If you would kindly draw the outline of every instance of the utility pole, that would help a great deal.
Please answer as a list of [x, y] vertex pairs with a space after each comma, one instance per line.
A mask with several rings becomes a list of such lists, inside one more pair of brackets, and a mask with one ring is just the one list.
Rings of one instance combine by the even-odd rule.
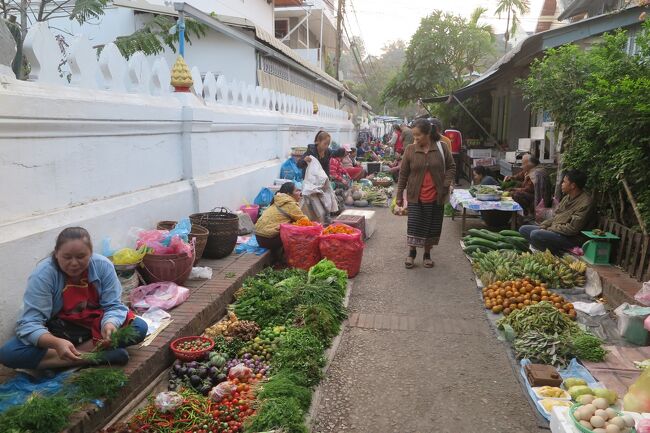
[[337, 38], [336, 42], [335, 65], [335, 78], [339, 81], [340, 64], [342, 44], [342, 25], [343, 17], [345, 9], [345, 0], [338, 0], [337, 25]]

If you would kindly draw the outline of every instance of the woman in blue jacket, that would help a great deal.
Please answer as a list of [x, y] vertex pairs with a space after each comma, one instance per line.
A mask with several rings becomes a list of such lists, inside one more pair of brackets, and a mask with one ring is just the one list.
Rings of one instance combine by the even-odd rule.
[[29, 279], [25, 293], [23, 310], [16, 327], [16, 336], [0, 348], [0, 363], [12, 368], [37, 369], [56, 368], [88, 364], [77, 346], [90, 341], [95, 344], [105, 344], [116, 330], [130, 324], [137, 333], [128, 341], [122, 341], [116, 349], [99, 351], [99, 357], [92, 363], [122, 365], [128, 363], [129, 355], [124, 347], [141, 342], [147, 334], [147, 323], [136, 317], [121, 301], [121, 286], [112, 263], [105, 257], [94, 254], [89, 233], [81, 227], [65, 228], [57, 237], [55, 249], [50, 257], [39, 263]]

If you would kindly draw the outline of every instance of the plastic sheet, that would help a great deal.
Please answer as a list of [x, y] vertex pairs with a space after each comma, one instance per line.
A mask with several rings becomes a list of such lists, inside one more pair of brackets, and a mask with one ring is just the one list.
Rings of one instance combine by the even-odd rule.
[[36, 379], [31, 376], [24, 373], [20, 373], [15, 377], [0, 385], [0, 414], [12, 407], [22, 404], [34, 393], [46, 396], [52, 395], [60, 391], [63, 387], [64, 383], [74, 372], [73, 370], [67, 370], [53, 376]]
[[174, 411], [182, 405], [184, 399], [179, 393], [173, 392], [161, 392], [157, 395], [155, 399], [154, 404], [157, 410], [163, 413], [168, 413]]
[[314, 226], [296, 226], [289, 224], [282, 224], [280, 227], [280, 234], [284, 249], [288, 265], [291, 267], [307, 270], [316, 264], [321, 260], [321, 255], [319, 247], [319, 237], [322, 232], [322, 226], [318, 224]]
[[322, 257], [331, 260], [335, 264], [338, 269], [345, 270], [348, 274], [348, 278], [353, 278], [359, 273], [363, 256], [364, 246], [361, 231], [355, 228], [347, 226], [354, 231], [354, 234], [321, 234], [319, 241], [319, 248]]
[[245, 242], [237, 245], [235, 249], [235, 254], [244, 254], [249, 253], [254, 254], [258, 256], [264, 254], [267, 250], [266, 248], [260, 247], [256, 239], [255, 235], [253, 235]]
[[190, 280], [194, 280], [211, 279], [213, 274], [213, 272], [212, 268], [208, 267], [193, 267], [189, 277], [187, 278]]
[[146, 311], [153, 307], [157, 307], [165, 310], [169, 310], [178, 305], [186, 301], [190, 294], [189, 289], [178, 285], [172, 282], [160, 282], [138, 287], [129, 294], [129, 299], [132, 307], [137, 310], [142, 311]]

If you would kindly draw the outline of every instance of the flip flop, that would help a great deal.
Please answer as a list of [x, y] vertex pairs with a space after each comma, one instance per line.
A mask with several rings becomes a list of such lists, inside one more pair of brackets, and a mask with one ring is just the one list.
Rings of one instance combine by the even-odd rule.
[[428, 258], [423, 260], [423, 266], [426, 268], [432, 268], [434, 267], [434, 263], [432, 259]]
[[406, 269], [411, 269], [415, 266], [414, 262], [414, 258], [412, 257], [407, 257], [405, 261], [405, 265]]

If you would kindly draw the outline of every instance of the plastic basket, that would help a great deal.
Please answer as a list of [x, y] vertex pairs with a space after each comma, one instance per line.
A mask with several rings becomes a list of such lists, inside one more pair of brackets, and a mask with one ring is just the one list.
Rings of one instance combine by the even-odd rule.
[[[205, 357], [214, 347], [215, 343], [211, 338], [200, 336], [189, 336], [175, 339], [170, 343], [170, 347], [176, 358], [182, 361], [187, 362], [196, 361], [201, 359]], [[210, 342], [210, 347], [201, 351], [192, 352], [180, 350], [176, 346], [184, 341], [197, 340], [201, 340]]]
[[[574, 414], [576, 410], [583, 406], [584, 405], [578, 404], [574, 404], [569, 410], [570, 417], [574, 424], [575, 428], [579, 430], [582, 433], [593, 433], [593, 431], [588, 429], [581, 425], [579, 421], [576, 419]], [[636, 430], [633, 426], [630, 431], [630, 433], [636, 433]], [[623, 414], [617, 410], [617, 412], [616, 410], [617, 416], [622, 416]]]

